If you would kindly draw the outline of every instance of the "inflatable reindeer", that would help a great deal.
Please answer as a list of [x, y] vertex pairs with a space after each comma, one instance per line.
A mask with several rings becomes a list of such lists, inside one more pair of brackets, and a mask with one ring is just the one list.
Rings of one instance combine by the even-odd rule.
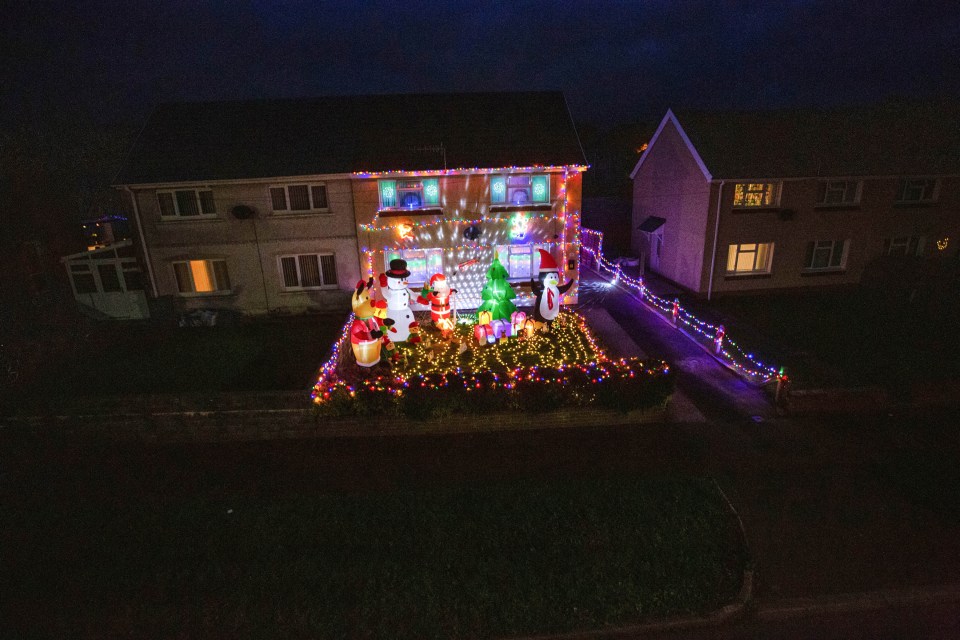
[[385, 300], [373, 300], [374, 281], [371, 277], [368, 281], [359, 281], [351, 300], [355, 318], [350, 330], [351, 345], [358, 365], [362, 367], [372, 367], [380, 362], [381, 345], [389, 351], [394, 347], [385, 333], [385, 326], [388, 331], [394, 320], [387, 318], [387, 304]]

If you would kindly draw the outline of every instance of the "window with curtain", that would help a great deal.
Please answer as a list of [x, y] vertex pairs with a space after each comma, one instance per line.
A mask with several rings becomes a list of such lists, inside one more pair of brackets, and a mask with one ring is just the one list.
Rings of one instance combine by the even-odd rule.
[[332, 288], [337, 286], [337, 279], [335, 258], [333, 254], [303, 254], [297, 255], [279, 256], [279, 263], [281, 275], [284, 288], [290, 290], [322, 288]]
[[219, 260], [194, 260], [173, 262], [173, 265], [179, 292], [183, 294], [200, 293], [220, 293], [230, 291], [230, 281], [228, 275], [226, 261], [219, 258]]
[[770, 273], [774, 243], [745, 243], [729, 245], [728, 251], [727, 274]]

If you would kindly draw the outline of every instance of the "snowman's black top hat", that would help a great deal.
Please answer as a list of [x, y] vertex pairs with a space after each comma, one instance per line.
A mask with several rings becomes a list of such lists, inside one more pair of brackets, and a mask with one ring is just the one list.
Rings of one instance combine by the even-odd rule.
[[402, 259], [394, 259], [390, 261], [390, 269], [384, 274], [388, 277], [397, 278], [407, 278], [412, 274], [407, 269], [407, 262]]

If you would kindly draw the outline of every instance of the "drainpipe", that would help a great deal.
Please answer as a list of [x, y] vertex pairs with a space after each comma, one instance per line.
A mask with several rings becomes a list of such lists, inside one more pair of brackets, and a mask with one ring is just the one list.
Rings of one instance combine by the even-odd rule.
[[135, 193], [127, 186], [123, 186], [124, 191], [130, 196], [132, 202], [134, 215], [136, 220], [136, 224], [145, 260], [152, 293], [155, 300], [158, 296], [158, 292], [155, 280], [153, 268], [147, 244], [145, 238], [139, 212], [139, 208]]
[[714, 235], [713, 240], [713, 247], [711, 257], [710, 269], [708, 282], [707, 301], [711, 300], [717, 246], [719, 223], [723, 189], [725, 181], [721, 179], [719, 186], [718, 198], [716, 210]]

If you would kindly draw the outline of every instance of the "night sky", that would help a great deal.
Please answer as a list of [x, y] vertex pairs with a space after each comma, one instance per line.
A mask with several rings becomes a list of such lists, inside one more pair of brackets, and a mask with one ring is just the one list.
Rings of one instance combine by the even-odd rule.
[[960, 96], [960, 13], [955, 2], [699, 2], [374, 2], [203, 2], [196, 0], [106, 2], [79, 0], [70, 3], [5, 3], [2, 48], [10, 63], [3, 65], [3, 119], [24, 120], [58, 112], [139, 124], [157, 101], [286, 97], [329, 94], [542, 89], [563, 89], [577, 121], [600, 125], [659, 118], [667, 107], [738, 108], [859, 104], [895, 97]]

